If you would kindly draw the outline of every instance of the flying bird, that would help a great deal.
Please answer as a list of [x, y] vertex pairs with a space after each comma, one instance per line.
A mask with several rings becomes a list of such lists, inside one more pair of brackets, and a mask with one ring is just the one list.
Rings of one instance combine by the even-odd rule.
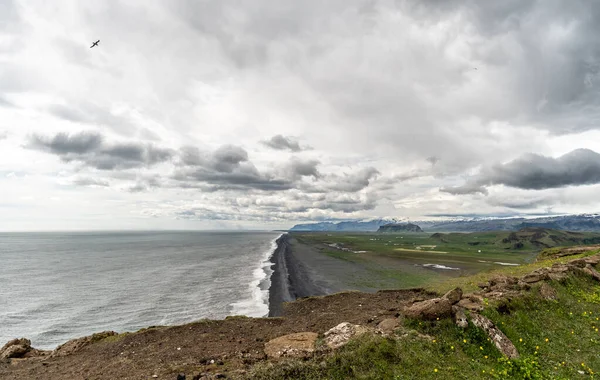
[[95, 41], [97, 42], [93, 42], [92, 46], [89, 47], [92, 48], [98, 45], [100, 41], [100, 40]]

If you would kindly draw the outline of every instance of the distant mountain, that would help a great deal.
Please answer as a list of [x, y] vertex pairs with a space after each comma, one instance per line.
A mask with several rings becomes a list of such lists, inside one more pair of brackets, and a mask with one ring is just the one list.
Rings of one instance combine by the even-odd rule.
[[600, 243], [600, 235], [596, 234], [558, 230], [534, 227], [530, 227], [515, 231], [507, 231], [496, 235], [494, 239], [490, 240], [489, 235], [484, 232], [458, 233], [435, 233], [429, 237], [444, 243], [468, 244], [485, 250], [487, 246], [501, 247], [507, 250], [537, 250], [559, 246], [587, 245]]
[[396, 220], [384, 219], [374, 219], [376, 220], [364, 221], [345, 221], [336, 223], [330, 222], [325, 222], [305, 224], [297, 224], [288, 231], [340, 231], [363, 232], [374, 232], [378, 230], [380, 226], [396, 222]]
[[[414, 222], [426, 232], [471, 232], [494, 231], [518, 231], [524, 228], [542, 228], [558, 230], [600, 232], [600, 214], [585, 214], [583, 215], [574, 215], [534, 218], [503, 218], [471, 219], [440, 221], [420, 221]], [[393, 219], [376, 219], [369, 221], [345, 221], [336, 223], [332, 222], [326, 222], [295, 225], [290, 231], [339, 231], [362, 232], [373, 232], [378, 231], [379, 227], [391, 223], [399, 223]]]
[[426, 231], [430, 232], [469, 232], [492, 231], [517, 231], [526, 228], [540, 228], [571, 231], [590, 232], [600, 232], [600, 215], [568, 215], [564, 216], [534, 218], [530, 219], [522, 218], [486, 219], [477, 219], [436, 222], [418, 222], [421, 227]]
[[410, 232], [416, 233], [419, 232], [424, 232], [418, 225], [410, 223], [391, 223], [380, 226], [377, 232], [382, 233], [389, 233]]

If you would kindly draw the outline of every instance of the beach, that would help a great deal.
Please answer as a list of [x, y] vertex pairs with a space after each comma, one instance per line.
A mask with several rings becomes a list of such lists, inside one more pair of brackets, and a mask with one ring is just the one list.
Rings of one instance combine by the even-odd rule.
[[280, 316], [284, 314], [283, 303], [293, 301], [300, 298], [333, 294], [341, 291], [352, 290], [371, 292], [379, 290], [368, 286], [361, 286], [356, 283], [357, 278], [367, 275], [368, 269], [362, 265], [328, 256], [318, 250], [315, 246], [301, 243], [293, 234], [287, 233], [277, 239], [277, 246], [271, 258], [272, 270], [271, 282], [269, 290], [269, 317]]

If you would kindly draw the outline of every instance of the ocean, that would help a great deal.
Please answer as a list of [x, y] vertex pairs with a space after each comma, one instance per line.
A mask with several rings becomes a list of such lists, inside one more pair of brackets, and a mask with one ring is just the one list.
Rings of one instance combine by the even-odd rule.
[[229, 315], [266, 316], [269, 311], [268, 304], [271, 269], [270, 257], [276, 247], [275, 240], [282, 234], [273, 232], [185, 232], [0, 233], [0, 346], [12, 338], [23, 337], [31, 339], [33, 348], [52, 349], [70, 339], [106, 330], [121, 332], [133, 331], [153, 325], [169, 325], [186, 323], [204, 318], [221, 319]]

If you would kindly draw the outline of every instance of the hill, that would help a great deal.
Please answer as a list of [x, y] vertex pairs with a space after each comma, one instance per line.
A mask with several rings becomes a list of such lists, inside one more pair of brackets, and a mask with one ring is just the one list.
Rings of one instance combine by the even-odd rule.
[[497, 249], [527, 251], [539, 251], [546, 248], [564, 246], [600, 244], [600, 235], [595, 234], [556, 230], [543, 228], [529, 227], [513, 232], [502, 232], [496, 233], [492, 236], [486, 232], [464, 233], [435, 233], [430, 236], [430, 239], [434, 239], [442, 243], [465, 243], [471, 246], [483, 248], [484, 247], [493, 247]]
[[382, 233], [394, 233], [405, 232], [418, 233], [422, 233], [423, 231], [418, 225], [410, 223], [391, 223], [380, 226], [377, 232]]

